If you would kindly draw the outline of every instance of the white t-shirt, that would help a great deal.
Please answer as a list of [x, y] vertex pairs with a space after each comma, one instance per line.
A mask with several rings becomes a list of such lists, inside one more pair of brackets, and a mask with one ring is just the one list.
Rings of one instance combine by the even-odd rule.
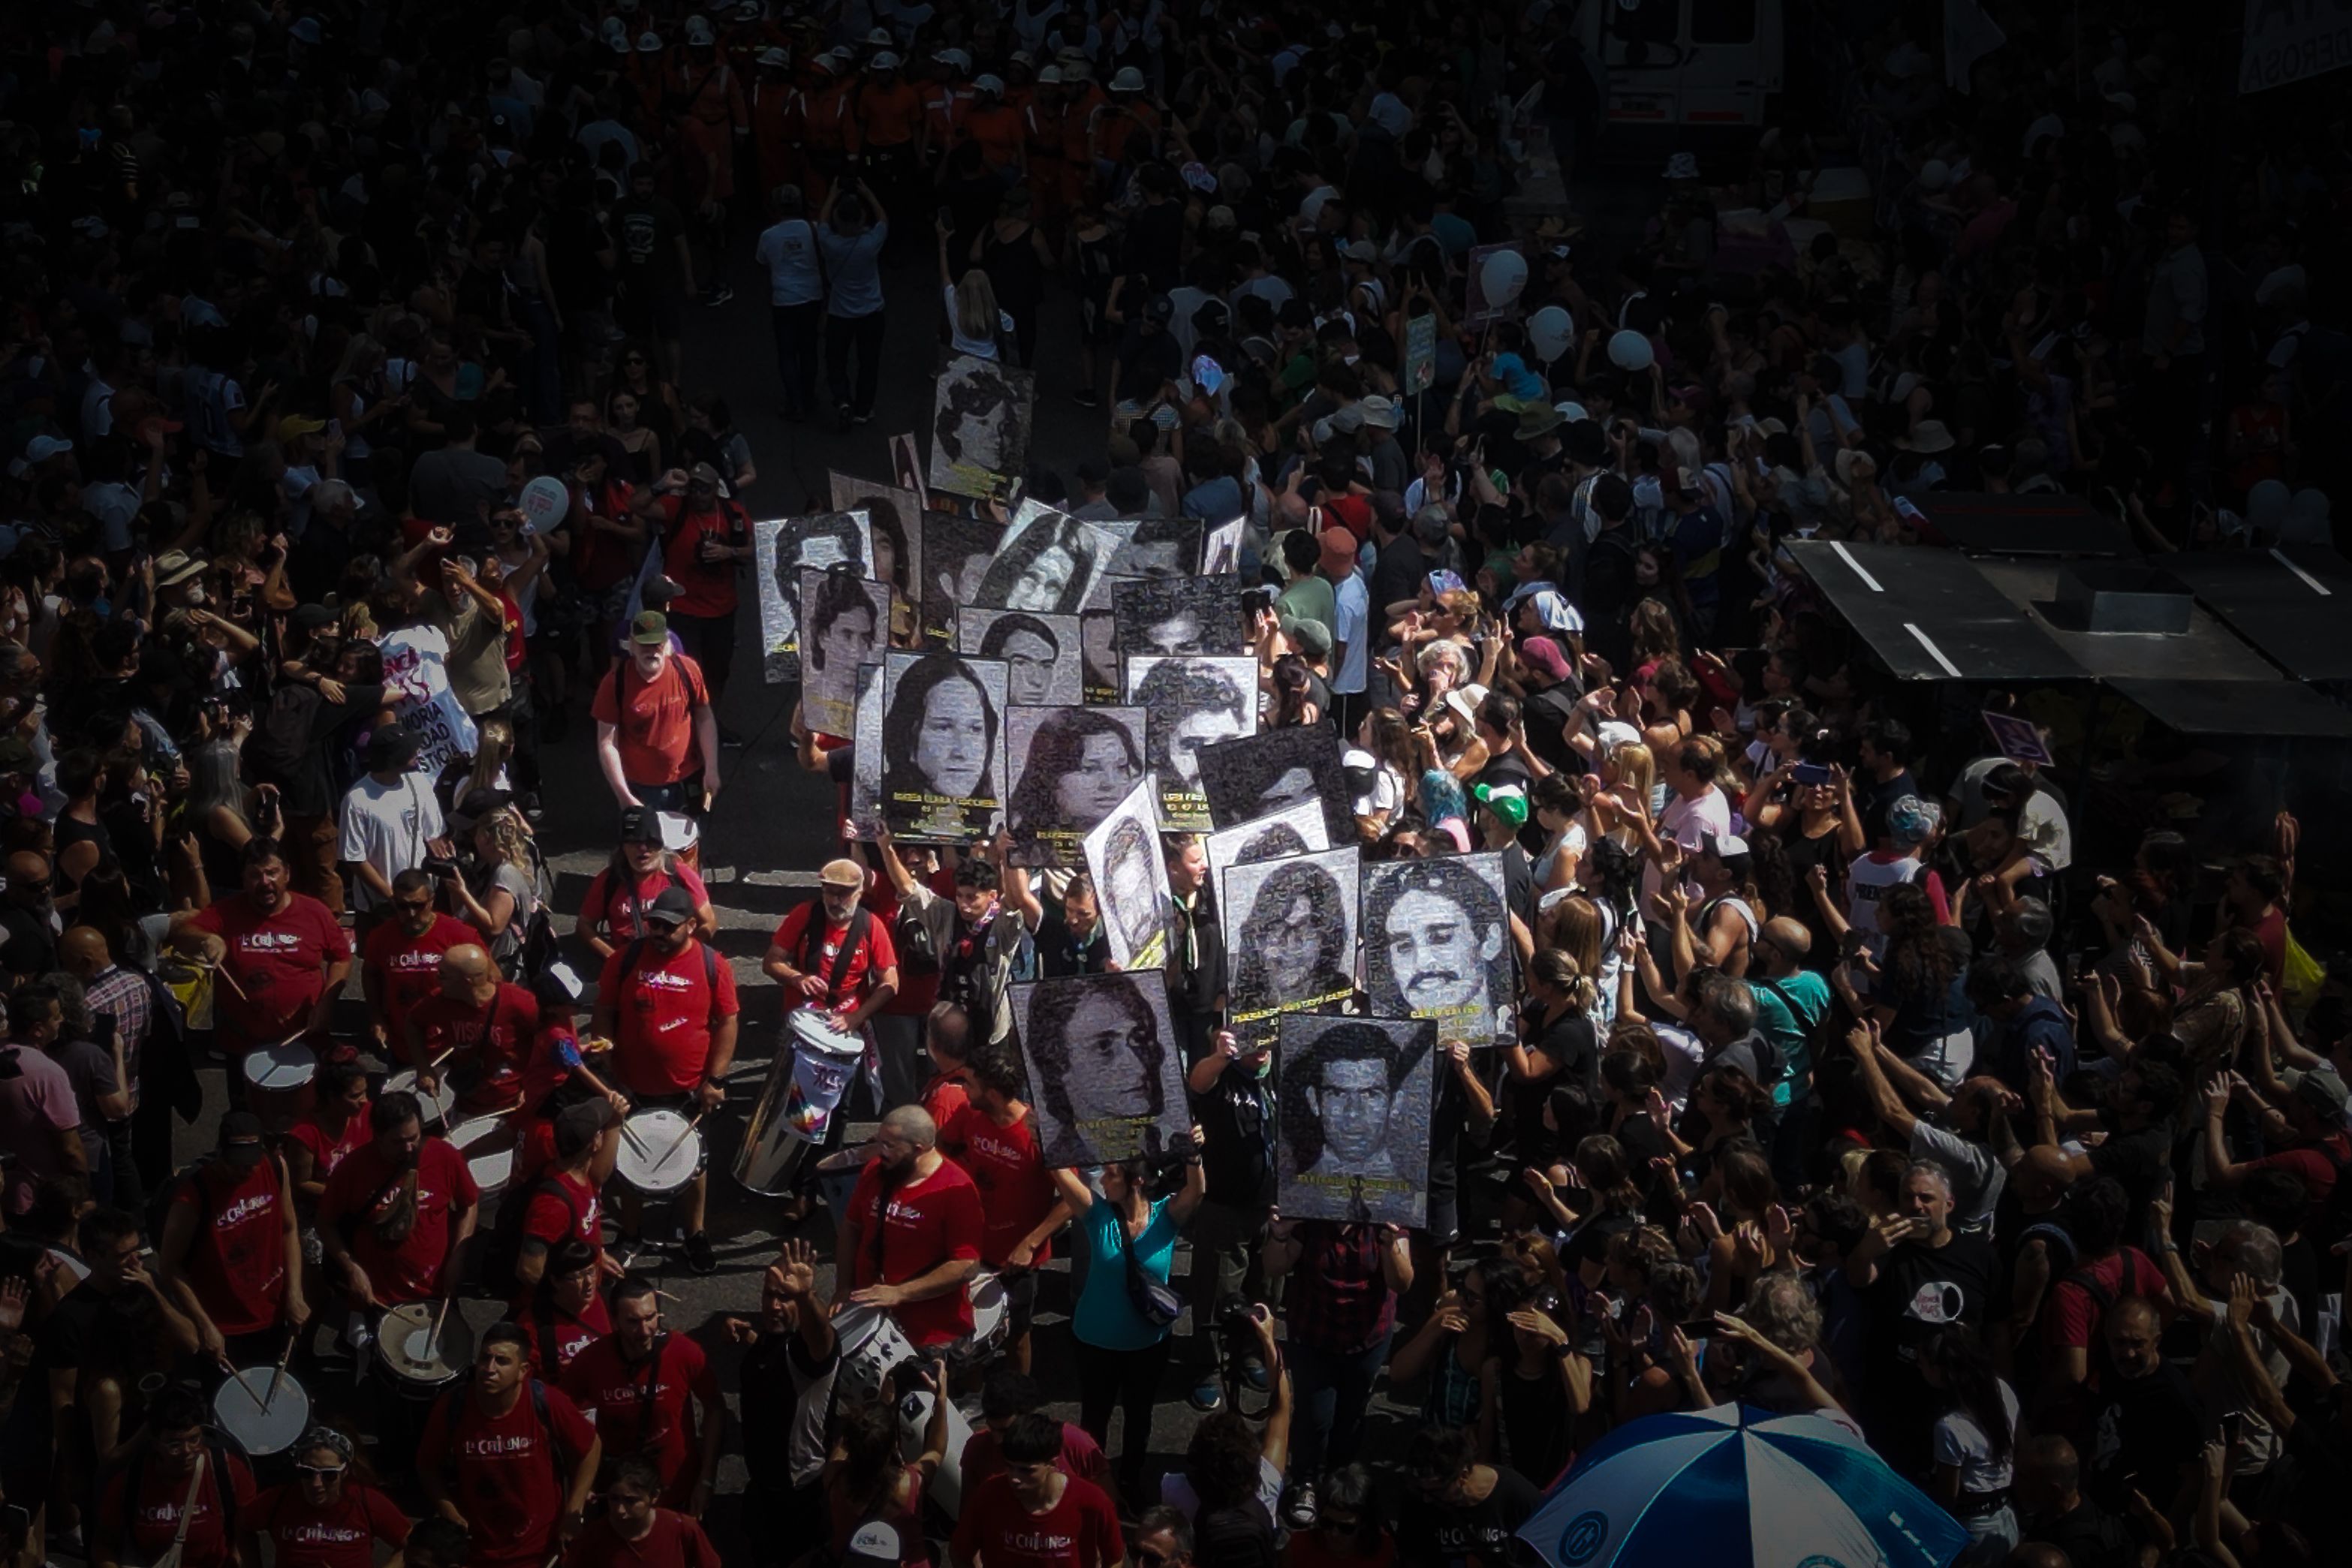
[[[388, 882], [402, 872], [423, 866], [427, 841], [445, 833], [444, 821], [436, 794], [423, 775], [410, 771], [396, 783], [385, 785], [371, 775], [362, 777], [343, 797], [339, 814], [338, 858], [346, 862], [373, 866]], [[362, 879], [353, 877], [352, 886], [357, 909], [373, 910], [385, 903]]]
[[761, 232], [755, 251], [756, 259], [768, 268], [771, 283], [771, 301], [772, 308], [810, 304], [824, 298], [824, 284], [813, 225], [807, 220], [795, 218], [782, 221]]
[[[1657, 832], [1661, 841], [1671, 840], [1685, 848], [1686, 860], [1706, 839], [1728, 837], [1730, 833], [1730, 805], [1728, 796], [1719, 788], [1710, 788], [1702, 794], [1687, 798], [1677, 796], [1667, 803], [1660, 815]], [[1643, 869], [1642, 894], [1644, 904], [1662, 886], [1662, 875], [1655, 862], [1647, 862]]]
[[[1993, 1458], [1990, 1442], [1979, 1421], [1969, 1414], [1955, 1410], [1939, 1417], [1934, 1427], [1932, 1439], [1936, 1462], [1960, 1466], [1960, 1489], [1963, 1495], [1998, 1491], [2011, 1485], [2012, 1465], [2011, 1457]], [[1995, 1380], [2014, 1441], [2019, 1415], [2019, 1401], [2006, 1381]]]
[[1334, 637], [1345, 647], [1342, 661], [1329, 684], [1336, 695], [1360, 695], [1368, 686], [1370, 591], [1360, 570], [1335, 585]]

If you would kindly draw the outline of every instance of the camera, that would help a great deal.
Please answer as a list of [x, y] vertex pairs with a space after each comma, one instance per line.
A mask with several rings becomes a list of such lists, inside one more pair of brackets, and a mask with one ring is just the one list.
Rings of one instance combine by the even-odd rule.
[[427, 874], [437, 878], [455, 874], [458, 869], [457, 862], [453, 858], [428, 856], [423, 861], [423, 869]]

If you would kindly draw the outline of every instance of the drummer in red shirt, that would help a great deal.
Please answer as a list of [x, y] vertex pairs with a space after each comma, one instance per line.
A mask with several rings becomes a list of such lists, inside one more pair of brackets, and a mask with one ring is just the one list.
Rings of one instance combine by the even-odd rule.
[[528, 1306], [510, 1312], [509, 1318], [524, 1325], [530, 1336], [535, 1374], [545, 1380], [557, 1381], [583, 1351], [612, 1332], [611, 1313], [600, 1291], [604, 1277], [602, 1250], [572, 1239], [558, 1243], [548, 1255], [545, 1271]]
[[[740, 1009], [733, 973], [727, 960], [697, 939], [692, 910], [682, 889], [670, 888], [643, 913], [650, 936], [614, 953], [603, 967], [592, 1027], [593, 1033], [614, 1040], [614, 1072], [622, 1089], [636, 1108], [670, 1108], [693, 1116], [709, 1113], [725, 1102], [725, 1079], [735, 1054]], [[699, 1275], [716, 1272], [716, 1255], [703, 1228], [709, 1173], [700, 1170], [679, 1197], [679, 1218], [686, 1230], [684, 1254], [690, 1269]], [[626, 1193], [618, 1205], [624, 1234], [636, 1235], [642, 1208], [634, 1193]]]
[[707, 679], [713, 706], [721, 698], [731, 671], [739, 597], [737, 578], [754, 553], [749, 521], [742, 509], [727, 496], [720, 474], [710, 463], [696, 463], [690, 470], [672, 470], [635, 502], [640, 514], [660, 521], [664, 572], [683, 589], [667, 606], [669, 625]]
[[540, 1027], [539, 1003], [530, 989], [504, 980], [487, 950], [474, 943], [451, 947], [440, 959], [437, 994], [412, 1008], [404, 1028], [404, 1057], [416, 1071], [419, 1094], [433, 1096], [445, 1070], [460, 1092], [460, 1107], [469, 1114], [486, 1114], [514, 1107], [523, 1095], [523, 1073]]
[[501, 1322], [483, 1332], [470, 1381], [435, 1404], [417, 1449], [417, 1479], [435, 1513], [470, 1532], [471, 1548], [467, 1568], [541, 1568], [561, 1543], [578, 1535], [604, 1449], [594, 1427], [563, 1392], [531, 1376], [529, 1339], [521, 1325]]
[[660, 1481], [653, 1465], [633, 1458], [617, 1460], [604, 1491], [604, 1513], [571, 1543], [565, 1554], [566, 1568], [720, 1568], [720, 1555], [697, 1519], [659, 1504]]
[[477, 1225], [480, 1194], [463, 1156], [444, 1138], [425, 1136], [422, 1103], [414, 1093], [396, 1090], [380, 1097], [370, 1110], [371, 1141], [346, 1157], [330, 1179], [319, 1213], [319, 1234], [329, 1262], [343, 1280], [351, 1300], [362, 1309], [442, 1300], [453, 1292], [458, 1281], [453, 1260]]
[[1051, 1239], [1067, 1223], [1071, 1212], [1057, 1193], [1045, 1164], [1030, 1107], [1018, 1097], [1024, 1082], [1019, 1063], [1003, 1047], [985, 1047], [970, 1063], [976, 1095], [940, 1132], [940, 1148], [973, 1180], [985, 1210], [981, 1260], [997, 1273], [1005, 1295], [1010, 1362], [1025, 1374], [1031, 1365], [1031, 1333], [1036, 1292], [1036, 1270], [1052, 1260]]
[[159, 1251], [158, 1281], [174, 1304], [194, 1322], [203, 1352], [227, 1369], [273, 1361], [281, 1347], [280, 1323], [299, 1329], [310, 1313], [299, 1282], [301, 1249], [291, 1186], [284, 1166], [266, 1151], [262, 1121], [251, 1112], [231, 1112], [222, 1118], [215, 1152], [176, 1185], [167, 1208]]
[[380, 1540], [397, 1550], [404, 1546], [412, 1529], [407, 1518], [384, 1492], [369, 1483], [354, 1467], [354, 1445], [338, 1429], [320, 1423], [305, 1431], [290, 1451], [297, 1479], [260, 1492], [244, 1526], [270, 1543], [275, 1568], [374, 1568], [374, 1542]]
[[[835, 858], [819, 870], [820, 899], [795, 906], [781, 920], [763, 961], [763, 972], [778, 982], [786, 1015], [803, 1008], [818, 1009], [841, 1034], [863, 1037], [866, 1069], [871, 1071], [877, 1048], [867, 1025], [897, 995], [899, 980], [896, 950], [887, 924], [861, 905], [868, 875], [855, 861]], [[820, 1142], [827, 1151], [842, 1147], [845, 1117], [830, 1116]], [[805, 1190], [793, 1195], [786, 1218], [804, 1218], [810, 1203]], [[803, 1165], [794, 1175], [799, 1182], [813, 1180], [814, 1165]], [[786, 1040], [792, 1042], [788, 1017]]]
[[916, 1349], [942, 1345], [969, 1336], [973, 1326], [967, 1283], [978, 1268], [985, 1223], [980, 1193], [968, 1175], [939, 1151], [937, 1124], [919, 1105], [897, 1107], [884, 1117], [840, 1228], [839, 1257], [845, 1260], [852, 1301], [889, 1311]]
[[[523, 1070], [513, 1181], [518, 1187], [530, 1182], [556, 1161], [555, 1120], [564, 1109], [593, 1096], [611, 1105], [616, 1122], [629, 1113], [632, 1102], [605, 1076], [613, 1071], [610, 1042], [593, 1038], [583, 1043], [575, 1023], [582, 984], [567, 964], [548, 965], [533, 980], [532, 990], [539, 1005], [540, 1029]], [[611, 1176], [620, 1140], [607, 1137], [593, 1166], [591, 1176], [599, 1189]]]
[[605, 1261], [601, 1245], [601, 1207], [596, 1169], [607, 1144], [614, 1140], [617, 1113], [602, 1098], [583, 1101], [562, 1109], [553, 1120], [555, 1164], [541, 1170], [531, 1186], [518, 1188], [523, 1207], [514, 1274], [523, 1300], [532, 1296], [545, 1273], [553, 1249], [570, 1239], [590, 1246], [599, 1261], [616, 1276], [622, 1271]]
[[646, 933], [638, 916], [656, 896], [671, 886], [682, 886], [694, 904], [697, 927], [707, 939], [716, 936], [717, 925], [705, 883], [695, 870], [665, 848], [658, 811], [626, 807], [622, 813], [618, 848], [612, 861], [593, 878], [580, 908], [574, 933], [602, 959]]
[[290, 891], [289, 868], [276, 839], [257, 836], [244, 846], [242, 889], [199, 911], [182, 911], [170, 917], [173, 946], [219, 965], [221, 983], [215, 989], [215, 1030], [218, 1046], [236, 1062], [256, 1046], [276, 1043], [305, 1033], [324, 1039], [332, 1007], [349, 972], [353, 950], [335, 915], [316, 899]]
[[700, 668], [692, 658], [671, 652], [667, 619], [659, 612], [645, 611], [631, 623], [627, 656], [604, 675], [591, 706], [597, 726], [597, 749], [601, 772], [620, 805], [678, 810], [697, 801], [706, 804], [720, 789], [719, 740], [715, 708]]
[[656, 1468], [664, 1505], [700, 1518], [708, 1505], [715, 1479], [725, 1416], [719, 1385], [702, 1348], [690, 1337], [663, 1329], [656, 1287], [648, 1281], [632, 1277], [615, 1290], [611, 1305], [614, 1331], [580, 1354], [564, 1374], [563, 1388], [595, 1425], [607, 1451], [616, 1457], [642, 1458]]
[[480, 942], [479, 935], [470, 925], [436, 909], [434, 880], [420, 868], [399, 873], [393, 880], [392, 917], [376, 925], [367, 937], [362, 953], [362, 981], [374, 1038], [380, 1048], [397, 1050], [406, 1041], [405, 1024], [409, 1010], [439, 992], [439, 960], [450, 948]]
[[150, 1407], [144, 1432], [106, 1484], [94, 1527], [89, 1561], [93, 1568], [122, 1568], [123, 1563], [154, 1563], [175, 1548], [184, 1509], [189, 1516], [184, 1540], [177, 1546], [179, 1568], [226, 1568], [237, 1561], [237, 1541], [247, 1530], [257, 1490], [246, 1459], [205, 1437], [206, 1409], [199, 1396], [185, 1387], [169, 1386], [157, 1395]]

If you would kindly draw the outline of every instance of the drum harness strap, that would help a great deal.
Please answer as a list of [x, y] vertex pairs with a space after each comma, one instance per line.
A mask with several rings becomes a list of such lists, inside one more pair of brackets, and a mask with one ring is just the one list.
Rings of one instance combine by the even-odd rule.
[[[550, 1414], [545, 1384], [537, 1377], [527, 1379], [529, 1400], [540, 1429], [545, 1438], [560, 1500], [568, 1494], [571, 1478], [566, 1474], [568, 1457]], [[463, 1413], [463, 1403], [474, 1390], [471, 1377], [461, 1380], [442, 1396], [439, 1409], [449, 1450], [455, 1451], [458, 1421]]]
[[[853, 955], [864, 947], [872, 922], [872, 914], [862, 906], [854, 911], [846, 931], [825, 972], [825, 1010], [830, 1011], [839, 1005], [841, 982]], [[797, 956], [802, 973], [814, 973], [814, 962], [826, 925], [820, 904], [805, 904], [811, 914], [804, 925]]]
[[[634, 977], [642, 965], [643, 952], [650, 938], [641, 936], [632, 940], [624, 951], [620, 977], [625, 981]], [[707, 988], [714, 1015], [718, 1005], [716, 982], [717, 966], [713, 950], [708, 943], [697, 942], [703, 957]]]
[[671, 1336], [667, 1331], [656, 1333], [651, 1353], [642, 1364], [643, 1375], [638, 1375], [638, 1369], [624, 1364], [631, 1378], [631, 1386], [635, 1397], [635, 1416], [643, 1434], [635, 1451], [639, 1457], [649, 1455], [668, 1434], [667, 1428], [655, 1430], [652, 1424], [658, 1412], [654, 1401], [661, 1367]]
[[[238, 1537], [236, 1490], [229, 1469], [230, 1448], [214, 1437], [210, 1425], [203, 1428], [202, 1444], [214, 1495], [222, 1521], [225, 1542], [236, 1542]], [[128, 1506], [135, 1511], [142, 1497], [152, 1451], [149, 1445], [142, 1442], [127, 1479], [125, 1496]], [[184, 1511], [191, 1518], [203, 1500], [200, 1492], [194, 1504]], [[184, 1518], [179, 1522], [184, 1539], [189, 1521]]]

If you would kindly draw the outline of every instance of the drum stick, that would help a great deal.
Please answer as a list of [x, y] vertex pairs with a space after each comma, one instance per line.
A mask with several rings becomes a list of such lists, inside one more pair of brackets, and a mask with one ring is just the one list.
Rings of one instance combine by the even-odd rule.
[[249, 999], [225, 964], [204, 958], [184, 956], [183, 960], [192, 967], [212, 972], [220, 979], [226, 982], [230, 988], [243, 999]]
[[439, 1343], [445, 1319], [453, 1297], [444, 1296], [431, 1323], [427, 1342], [428, 1354], [437, 1356], [440, 1351]]
[[620, 1131], [625, 1141], [641, 1156], [649, 1157], [649, 1153], [644, 1145], [629, 1128], [625, 1120], [620, 1125]]
[[267, 1394], [260, 1403], [262, 1413], [267, 1415], [284, 1377], [287, 1366], [300, 1333], [299, 1328], [289, 1328], [288, 1341], [276, 1364]]
[[696, 1129], [707, 1113], [698, 1111], [696, 1115], [673, 1141], [658, 1158], [653, 1162], [653, 1168], [659, 1171], [684, 1143], [686, 1137]]

